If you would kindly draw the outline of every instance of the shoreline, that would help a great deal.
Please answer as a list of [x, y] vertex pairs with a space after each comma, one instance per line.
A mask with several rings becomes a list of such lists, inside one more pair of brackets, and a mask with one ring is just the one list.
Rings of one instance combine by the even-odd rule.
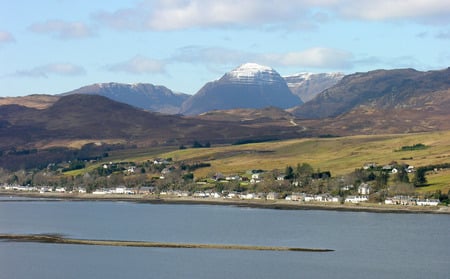
[[21, 201], [25, 202], [30, 201], [117, 201], [141, 203], [158, 204], [215, 205], [268, 209], [283, 210], [321, 210], [353, 212], [390, 213], [442, 214], [450, 214], [450, 208], [447, 206], [413, 206], [389, 205], [369, 203], [351, 204], [320, 203], [318, 202], [303, 202], [279, 200], [250, 200], [202, 198], [184, 197], [159, 197], [151, 195], [102, 195], [82, 194], [48, 193], [44, 194], [34, 193], [0, 192], [0, 197], [21, 197], [28, 198], [23, 200], [11, 199], [12, 200], [4, 199], [0, 200], [0, 202], [17, 201]]

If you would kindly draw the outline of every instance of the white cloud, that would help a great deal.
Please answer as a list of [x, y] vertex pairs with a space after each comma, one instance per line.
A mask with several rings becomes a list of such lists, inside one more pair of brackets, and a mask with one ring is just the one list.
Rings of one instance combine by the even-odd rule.
[[380, 20], [403, 20], [432, 23], [450, 23], [450, 6], [447, 0], [333, 0], [249, 0], [245, 1], [237, 0], [218, 0], [214, 1], [192, 0], [146, 0], [132, 7], [117, 10], [113, 12], [100, 12], [94, 15], [94, 18], [115, 29], [150, 30], [178, 30], [196, 28], [230, 28], [234, 27], [257, 28], [276, 26], [307, 28], [336, 17], [351, 19], [376, 21]]
[[151, 15], [145, 23], [148, 28], [159, 30], [166, 30], [181, 29], [193, 27], [200, 27], [204, 28], [213, 27], [246, 26], [256, 26], [262, 24], [274, 24], [288, 20], [292, 20], [298, 16], [300, 5], [290, 2], [291, 4], [285, 5], [287, 1], [242, 1], [238, 0], [218, 1], [180, 1], [160, 1], [155, 7]]
[[400, 1], [386, 0], [379, 0], [375, 1], [371, 0], [347, 0], [333, 5], [338, 14], [346, 17], [367, 20], [381, 20], [400, 19], [431, 23], [436, 22], [443, 22], [450, 23], [450, 6], [448, 0], [404, 0]]
[[280, 55], [278, 58], [276, 54], [274, 57], [276, 59], [272, 62], [285, 66], [298, 66], [310, 68], [333, 68], [337, 69], [352, 68], [352, 63], [353, 55], [349, 52], [342, 50], [337, 49], [320, 47], [316, 47], [297, 52], [291, 52]]
[[6, 31], [1, 31], [0, 29], [0, 44], [7, 43], [15, 42], [15, 39], [12, 34]]
[[49, 20], [42, 23], [37, 23], [33, 24], [28, 28], [32, 31], [38, 33], [47, 33], [54, 34], [56, 38], [63, 39], [78, 39], [83, 38], [90, 37], [94, 35], [94, 33], [90, 27], [85, 24], [81, 22], [68, 22], [60, 20]]
[[277, 0], [263, 1], [251, 0], [247, 1], [233, 0], [201, 1], [203, 0], [172, 0], [168, 1], [160, 0], [154, 1], [145, 1], [133, 7], [118, 10], [114, 12], [100, 12], [94, 15], [94, 18], [115, 29], [152, 30], [164, 31], [171, 30], [178, 30], [194, 28], [214, 28], [247, 27], [261, 28], [261, 25], [267, 26], [278, 25], [302, 19], [301, 23], [309, 27], [311, 23], [307, 25], [301, 15], [306, 16], [306, 11], [303, 7], [303, 1]]
[[154, 59], [147, 58], [143, 56], [136, 56], [129, 60], [112, 65], [105, 67], [110, 71], [116, 71], [125, 72], [133, 74], [154, 73], [165, 73], [165, 64], [163, 61]]
[[347, 69], [353, 67], [353, 55], [349, 52], [337, 49], [320, 47], [312, 48], [300, 51], [284, 53], [265, 53], [245, 52], [237, 50], [221, 48], [204, 48], [192, 46], [180, 49], [176, 55], [169, 59], [171, 61], [194, 63], [203, 63], [209, 65], [213, 64], [224, 65], [237, 65], [251, 61], [257, 63], [264, 64], [273, 67], [291, 67], [333, 69]]
[[85, 74], [86, 72], [83, 67], [78, 66], [70, 63], [53, 63], [42, 66], [36, 67], [32, 69], [26, 70], [20, 70], [15, 72], [10, 76], [22, 77], [43, 78], [47, 78], [48, 76], [53, 74], [67, 76], [76, 76]]

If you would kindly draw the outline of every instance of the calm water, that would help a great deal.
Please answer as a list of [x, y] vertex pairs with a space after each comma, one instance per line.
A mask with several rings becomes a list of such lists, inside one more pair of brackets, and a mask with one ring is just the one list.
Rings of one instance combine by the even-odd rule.
[[242, 208], [227, 206], [195, 205], [160, 205], [119, 202], [23, 201], [0, 201], [0, 233], [58, 233], [76, 238], [198, 243], [220, 243], [318, 248], [329, 248], [337, 251], [329, 253], [316, 253], [183, 249], [135, 248], [0, 242], [0, 278], [256, 278], [450, 278], [450, 215], [406, 214], [384, 214], [311, 210], [307, 211], [292, 211]]

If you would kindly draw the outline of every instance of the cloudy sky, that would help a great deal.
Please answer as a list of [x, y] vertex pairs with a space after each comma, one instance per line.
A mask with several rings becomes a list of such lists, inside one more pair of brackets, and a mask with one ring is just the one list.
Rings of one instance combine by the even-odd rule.
[[246, 62], [253, 62], [274, 67], [282, 76], [302, 72], [342, 72], [347, 74], [377, 69], [410, 68], [421, 70], [434, 70], [450, 67], [450, 5], [448, 0], [219, 0], [76, 0], [41, 0], [37, 1], [21, 0], [0, 0], [0, 96], [15, 96], [39, 93], [54, 94], [65, 92], [93, 83], [107, 82], [135, 83], [140, 82], [166, 86], [175, 91], [195, 94], [206, 82], [220, 78], [226, 72]]

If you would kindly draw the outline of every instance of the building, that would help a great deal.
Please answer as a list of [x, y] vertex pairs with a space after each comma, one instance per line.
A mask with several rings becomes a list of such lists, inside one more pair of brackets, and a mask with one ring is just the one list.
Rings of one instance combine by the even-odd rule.
[[369, 195], [371, 192], [371, 187], [366, 183], [361, 183], [358, 188], [358, 194], [363, 195]]

